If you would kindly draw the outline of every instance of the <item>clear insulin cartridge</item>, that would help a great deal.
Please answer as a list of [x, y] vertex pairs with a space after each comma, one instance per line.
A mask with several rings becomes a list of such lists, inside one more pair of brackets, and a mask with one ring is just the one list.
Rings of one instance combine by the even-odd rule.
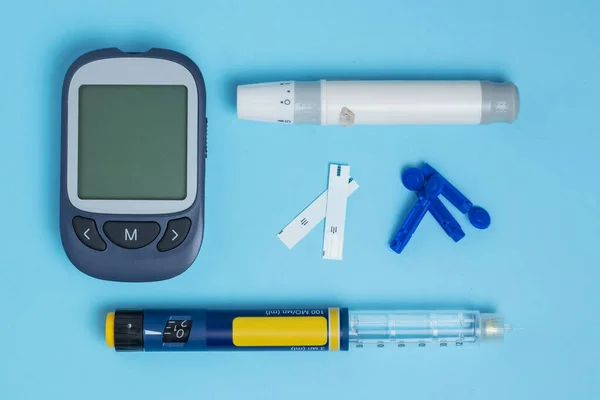
[[312, 308], [308, 309], [208, 310], [117, 310], [106, 315], [106, 344], [118, 351], [226, 351], [249, 350], [324, 351], [344, 351], [357, 348], [375, 348], [436, 347], [459, 346], [502, 341], [505, 331], [512, 329], [499, 314], [491, 314], [468, 310], [452, 311], [355, 311], [344, 308]]
[[241, 119], [292, 124], [339, 125], [348, 126], [355, 124], [482, 124], [502, 122], [511, 123], [515, 121], [519, 112], [519, 95], [517, 87], [512, 83], [495, 83], [484, 81], [332, 81], [323, 80], [311, 82], [297, 82], [291, 81], [240, 85], [237, 89], [237, 116]]

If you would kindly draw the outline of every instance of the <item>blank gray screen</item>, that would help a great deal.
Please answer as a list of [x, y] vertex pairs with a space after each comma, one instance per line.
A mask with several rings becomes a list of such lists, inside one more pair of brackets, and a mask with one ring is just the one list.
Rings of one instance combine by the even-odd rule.
[[79, 92], [78, 175], [78, 196], [82, 199], [130, 200], [183, 200], [186, 196], [187, 154], [187, 87], [180, 85], [82, 85]]

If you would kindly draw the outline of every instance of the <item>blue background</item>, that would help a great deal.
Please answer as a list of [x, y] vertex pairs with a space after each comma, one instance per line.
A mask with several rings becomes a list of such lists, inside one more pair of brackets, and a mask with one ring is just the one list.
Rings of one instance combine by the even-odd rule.
[[[435, 398], [537, 399], [592, 398], [600, 379], [599, 323], [600, 189], [598, 182], [599, 157], [600, 63], [597, 1], [448, 0], [414, 1], [120, 1], [3, 2], [0, 20], [2, 51], [0, 66], [0, 176], [3, 188], [0, 269], [0, 398], [37, 399], [184, 398], [188, 399]], [[71, 266], [62, 249], [58, 230], [60, 90], [65, 70], [78, 55], [93, 49], [115, 46], [132, 51], [157, 46], [182, 51], [198, 63], [206, 79], [210, 122], [205, 241], [196, 263], [183, 275], [165, 282], [145, 284], [110, 283], [89, 278]], [[301, 305], [346, 305], [351, 307], [470, 308], [498, 311], [523, 330], [511, 334], [501, 346], [326, 353], [116, 354], [103, 345], [103, 313], [116, 307]], [[235, 119], [235, 85], [272, 80], [321, 78], [514, 80], [522, 91], [521, 116], [515, 125], [465, 126], [316, 127], [260, 124]], [[476, 231], [454, 210], [466, 233], [466, 239], [455, 245], [428, 216], [402, 255], [391, 252], [387, 245], [395, 228], [415, 197], [400, 185], [400, 169], [424, 160], [434, 165], [475, 202], [490, 210], [494, 223], [488, 231]], [[328, 162], [347, 162], [361, 187], [349, 200], [344, 262], [321, 261], [322, 225], [290, 251], [277, 240], [276, 233], [325, 188]]]

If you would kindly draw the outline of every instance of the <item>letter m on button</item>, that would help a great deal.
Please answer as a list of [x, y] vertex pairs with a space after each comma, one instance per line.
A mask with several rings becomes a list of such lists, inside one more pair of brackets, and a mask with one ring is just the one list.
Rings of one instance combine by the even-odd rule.
[[137, 241], [137, 229], [133, 229], [133, 231], [131, 234], [127, 228], [125, 230], [125, 241]]

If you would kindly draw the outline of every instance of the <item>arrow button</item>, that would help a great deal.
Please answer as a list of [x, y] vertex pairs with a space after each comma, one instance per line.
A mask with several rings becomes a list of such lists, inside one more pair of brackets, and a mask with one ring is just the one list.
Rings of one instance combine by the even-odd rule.
[[106, 244], [100, 235], [97, 229], [95, 221], [92, 219], [76, 216], [72, 221], [73, 227], [76, 235], [83, 244], [90, 248], [95, 250], [102, 251], [106, 249]]
[[174, 249], [183, 243], [187, 236], [190, 230], [191, 224], [191, 220], [188, 218], [182, 218], [169, 221], [167, 225], [166, 232], [158, 244], [157, 249], [162, 252], [168, 251]]

